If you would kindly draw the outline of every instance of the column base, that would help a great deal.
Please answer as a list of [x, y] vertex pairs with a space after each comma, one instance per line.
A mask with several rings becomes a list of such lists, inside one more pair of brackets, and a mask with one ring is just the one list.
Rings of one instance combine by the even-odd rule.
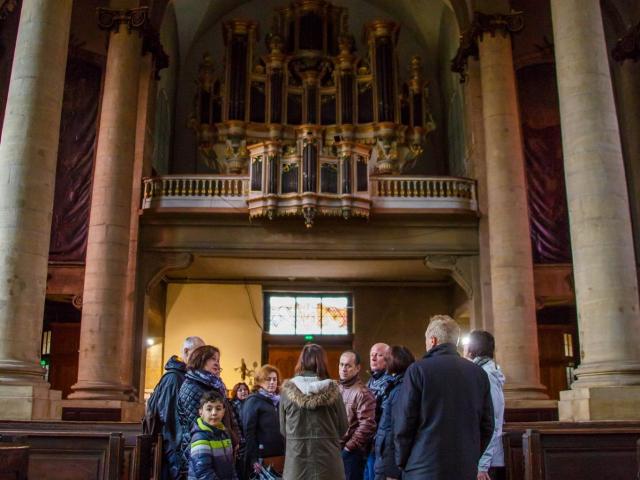
[[541, 384], [510, 384], [506, 383], [504, 387], [504, 396], [506, 401], [548, 401], [550, 397], [546, 394], [547, 390], [545, 386]]
[[145, 403], [114, 400], [78, 400], [70, 399], [62, 401], [62, 419], [70, 421], [93, 421], [140, 422], [145, 412]]
[[558, 402], [555, 400], [533, 400], [511, 399], [505, 399], [505, 422], [529, 422], [554, 421], [558, 421]]
[[67, 398], [77, 400], [96, 400], [109, 401], [109, 400], [126, 402], [130, 401], [133, 391], [133, 387], [127, 385], [107, 382], [96, 382], [80, 381], [70, 388], [74, 391]]
[[0, 385], [0, 420], [18, 420], [22, 421], [41, 420], [61, 420], [61, 392], [56, 390], [51, 390], [48, 384], [44, 383], [41, 385]]
[[578, 388], [560, 392], [560, 400], [558, 404], [560, 421], [587, 421], [610, 420], [640, 420], [640, 386], [612, 386], [610, 387], [600, 387]]

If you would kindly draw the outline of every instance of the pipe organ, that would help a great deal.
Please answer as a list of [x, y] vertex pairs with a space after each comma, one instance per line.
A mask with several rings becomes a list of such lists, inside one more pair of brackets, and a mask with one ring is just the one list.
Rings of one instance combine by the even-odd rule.
[[204, 54], [198, 73], [195, 106], [190, 125], [196, 133], [199, 161], [212, 172], [249, 175], [251, 188], [249, 207], [251, 216], [291, 214], [303, 214], [309, 226], [316, 214], [368, 216], [369, 206], [366, 198], [369, 174], [401, 174], [421, 157], [426, 136], [435, 128], [428, 109], [427, 83], [423, 76], [420, 57], [410, 58], [408, 67], [401, 72], [398, 51], [399, 25], [392, 21], [381, 19], [367, 23], [364, 28], [365, 52], [358, 52], [347, 26], [347, 9], [322, 0], [294, 0], [290, 5], [276, 10], [272, 30], [265, 35], [266, 54], [258, 54], [259, 24], [251, 20], [229, 20], [223, 24], [224, 57], [219, 68], [210, 54]]

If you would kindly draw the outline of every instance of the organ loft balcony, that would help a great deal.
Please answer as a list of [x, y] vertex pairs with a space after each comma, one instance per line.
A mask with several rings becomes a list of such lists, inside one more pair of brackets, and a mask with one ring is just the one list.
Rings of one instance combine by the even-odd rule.
[[477, 214], [476, 183], [468, 178], [424, 175], [424, 166], [437, 163], [430, 138], [437, 125], [431, 112], [429, 86], [421, 55], [401, 55], [399, 23], [377, 18], [362, 25], [362, 42], [349, 31], [348, 9], [320, 0], [298, 0], [274, 12], [274, 20], [261, 45], [258, 20], [230, 19], [223, 22], [221, 44], [216, 57], [204, 51], [194, 79], [193, 106], [188, 123], [197, 155], [195, 174], [167, 175], [144, 179], [142, 210], [158, 212], [182, 210], [217, 213], [244, 213], [251, 219], [263, 217], [276, 221], [279, 216], [299, 216], [309, 228], [318, 217], [366, 218], [392, 214]]
[[430, 214], [473, 215], [477, 213], [476, 187], [474, 180], [455, 177], [378, 175], [364, 177], [363, 182], [345, 180], [343, 176], [334, 171], [324, 177], [321, 168], [316, 190], [308, 191], [298, 188], [293, 191], [278, 187], [273, 191], [267, 188], [252, 189], [252, 177], [240, 175], [168, 175], [145, 179], [142, 210], [160, 213], [164, 211], [174, 213], [178, 211], [245, 214], [251, 218], [264, 217], [273, 220], [279, 216], [300, 216], [307, 227], [311, 227], [316, 216], [326, 216], [341, 217], [347, 220], [353, 217], [369, 218], [374, 215], [411, 214], [421, 215]]

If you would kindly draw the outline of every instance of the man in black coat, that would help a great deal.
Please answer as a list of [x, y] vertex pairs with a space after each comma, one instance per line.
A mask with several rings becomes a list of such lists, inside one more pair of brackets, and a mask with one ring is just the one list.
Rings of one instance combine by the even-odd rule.
[[155, 415], [160, 424], [160, 428], [163, 438], [163, 451], [162, 480], [173, 480], [178, 479], [181, 462], [179, 453], [182, 434], [182, 429], [177, 414], [177, 405], [178, 395], [186, 374], [186, 362], [193, 351], [197, 348], [204, 345], [204, 341], [199, 337], [194, 336], [186, 339], [183, 345], [183, 361], [177, 356], [172, 356], [165, 365], [165, 372], [148, 401], [146, 406], [147, 412], [146, 417]]
[[493, 435], [494, 421], [489, 379], [482, 368], [460, 357], [456, 349], [461, 329], [451, 317], [439, 315], [432, 318], [425, 334], [427, 351], [423, 358], [409, 367], [405, 374], [403, 385], [393, 412], [396, 463], [403, 471], [403, 480], [476, 480], [478, 461]]

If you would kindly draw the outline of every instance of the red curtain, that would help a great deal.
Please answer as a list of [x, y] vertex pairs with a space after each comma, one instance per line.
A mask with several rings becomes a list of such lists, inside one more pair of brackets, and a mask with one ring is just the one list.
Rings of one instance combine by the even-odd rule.
[[571, 261], [568, 215], [565, 190], [560, 125], [555, 125], [542, 128], [533, 128], [524, 124], [523, 129], [529, 209], [533, 258], [535, 263], [563, 263]]

